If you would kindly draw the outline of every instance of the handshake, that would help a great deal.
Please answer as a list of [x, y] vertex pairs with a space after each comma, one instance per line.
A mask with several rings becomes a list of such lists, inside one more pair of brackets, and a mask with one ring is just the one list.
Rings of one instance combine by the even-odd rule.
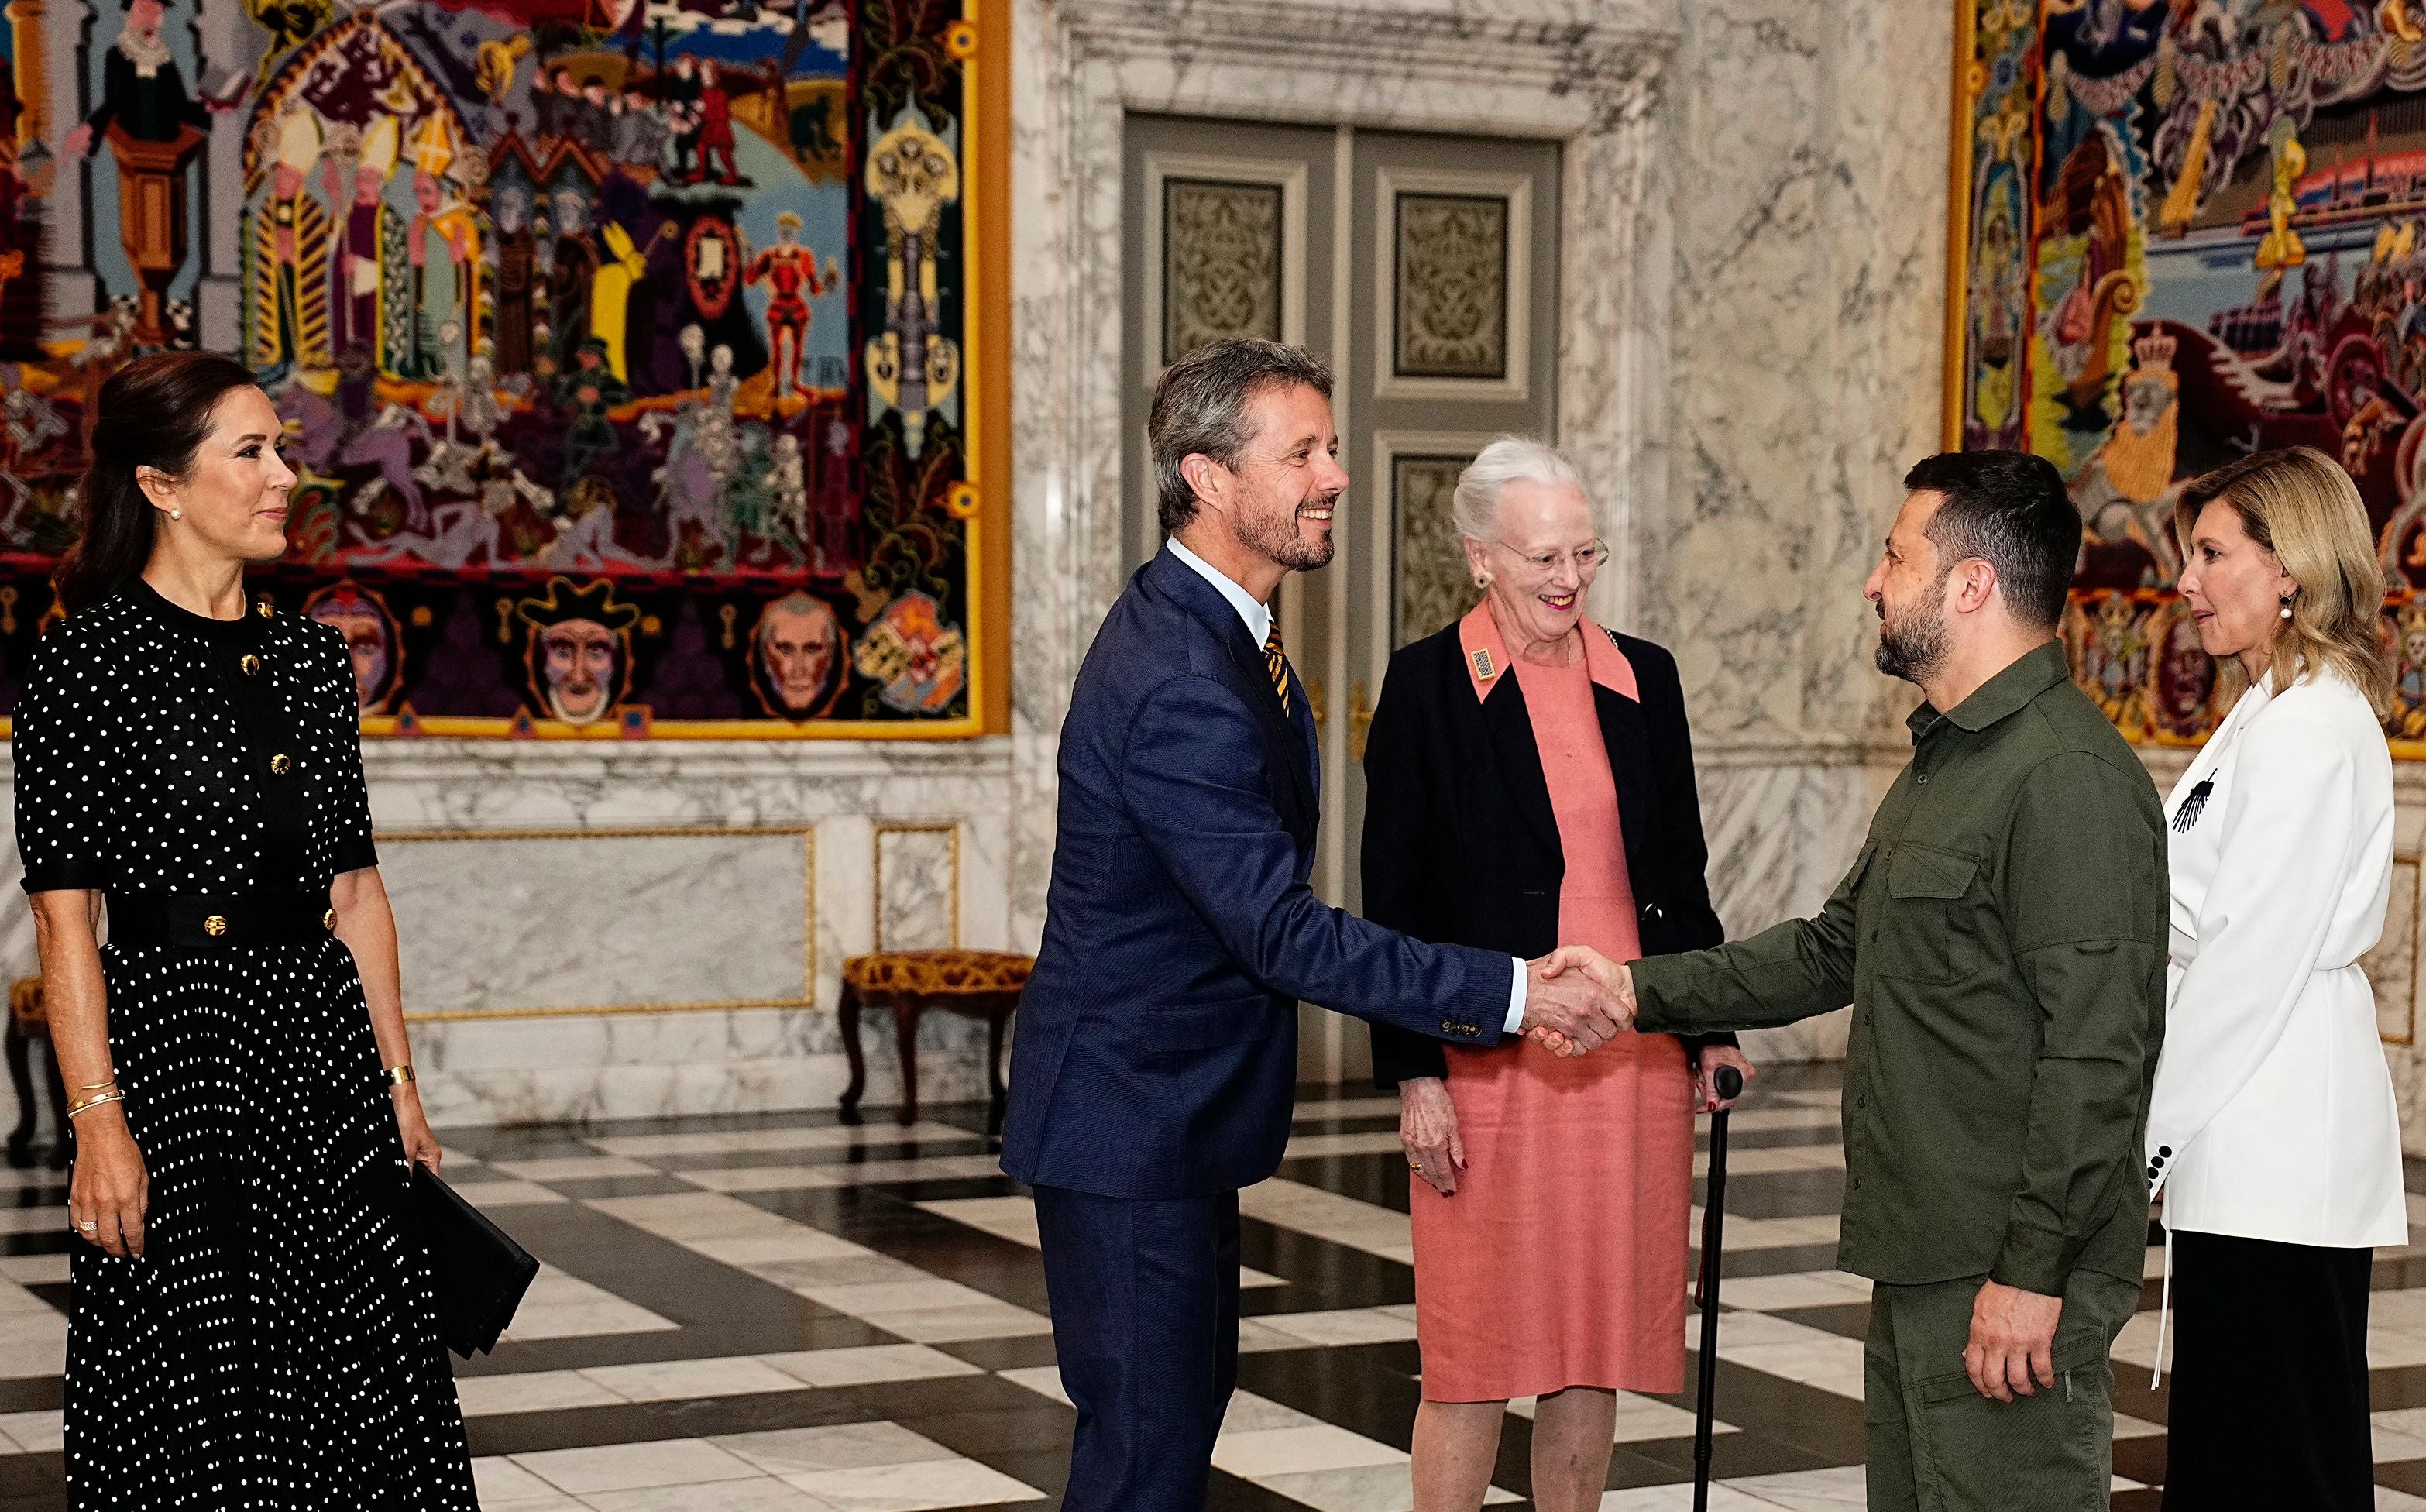
[[1587, 947], [1570, 945], [1528, 964], [1523, 1024], [1525, 1033], [1560, 1056], [1579, 1056], [1606, 1043], [1634, 1023], [1637, 1006], [1629, 968]]

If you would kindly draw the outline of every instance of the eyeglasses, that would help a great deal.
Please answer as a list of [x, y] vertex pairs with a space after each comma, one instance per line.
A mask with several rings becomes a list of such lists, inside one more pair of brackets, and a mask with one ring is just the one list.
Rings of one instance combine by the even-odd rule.
[[1578, 576], [1591, 576], [1612, 554], [1606, 543], [1596, 539], [1588, 547], [1573, 552], [1527, 553], [1506, 542], [1494, 539], [1492, 543], [1515, 555], [1543, 577], [1551, 577], [1571, 561]]

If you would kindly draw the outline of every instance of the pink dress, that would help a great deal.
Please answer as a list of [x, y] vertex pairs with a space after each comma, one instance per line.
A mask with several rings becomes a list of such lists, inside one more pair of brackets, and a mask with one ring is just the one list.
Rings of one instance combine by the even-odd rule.
[[[1468, 1162], [1452, 1198], [1410, 1179], [1423, 1397], [1437, 1402], [1481, 1402], [1545, 1394], [1573, 1386], [1672, 1393], [1682, 1390], [1694, 1114], [1686, 1053], [1675, 1037], [1629, 1033], [1582, 1058], [1561, 1059], [1529, 1041], [1448, 1054], [1448, 1080]], [[1468, 652], [1480, 643], [1520, 684], [1541, 756], [1565, 863], [1559, 905], [1558, 943], [1588, 945], [1621, 962], [1642, 955], [1612, 772], [1593, 702], [1595, 680], [1632, 691], [1631, 670], [1603, 631], [1586, 622], [1587, 659], [1570, 668], [1510, 662], [1483, 607], [1467, 618]], [[1583, 1276], [1593, 1282], [1581, 1301], [1567, 1285]]]

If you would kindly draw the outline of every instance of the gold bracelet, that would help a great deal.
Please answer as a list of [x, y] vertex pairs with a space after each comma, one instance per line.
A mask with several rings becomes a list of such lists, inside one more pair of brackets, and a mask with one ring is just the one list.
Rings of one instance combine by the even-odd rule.
[[392, 1087], [414, 1083], [417, 1080], [412, 1065], [408, 1062], [386, 1069], [385, 1078]]
[[116, 1085], [116, 1080], [114, 1074], [99, 1082], [80, 1085], [75, 1090], [85, 1092], [89, 1092], [108, 1089]]
[[79, 1102], [71, 1103], [67, 1114], [71, 1119], [92, 1108], [105, 1103], [122, 1101], [124, 1097], [123, 1092], [110, 1092], [101, 1094]]

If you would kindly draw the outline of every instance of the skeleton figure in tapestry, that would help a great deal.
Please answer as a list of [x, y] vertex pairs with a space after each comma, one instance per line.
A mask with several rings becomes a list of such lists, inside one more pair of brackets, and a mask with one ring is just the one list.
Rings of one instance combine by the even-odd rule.
[[22, 474], [28, 463], [53, 441], [69, 435], [71, 428], [53, 406], [24, 385], [22, 366], [13, 363], [0, 363], [0, 482], [9, 490], [5, 511], [0, 511], [0, 542], [13, 546], [22, 544], [19, 517], [34, 495]]

